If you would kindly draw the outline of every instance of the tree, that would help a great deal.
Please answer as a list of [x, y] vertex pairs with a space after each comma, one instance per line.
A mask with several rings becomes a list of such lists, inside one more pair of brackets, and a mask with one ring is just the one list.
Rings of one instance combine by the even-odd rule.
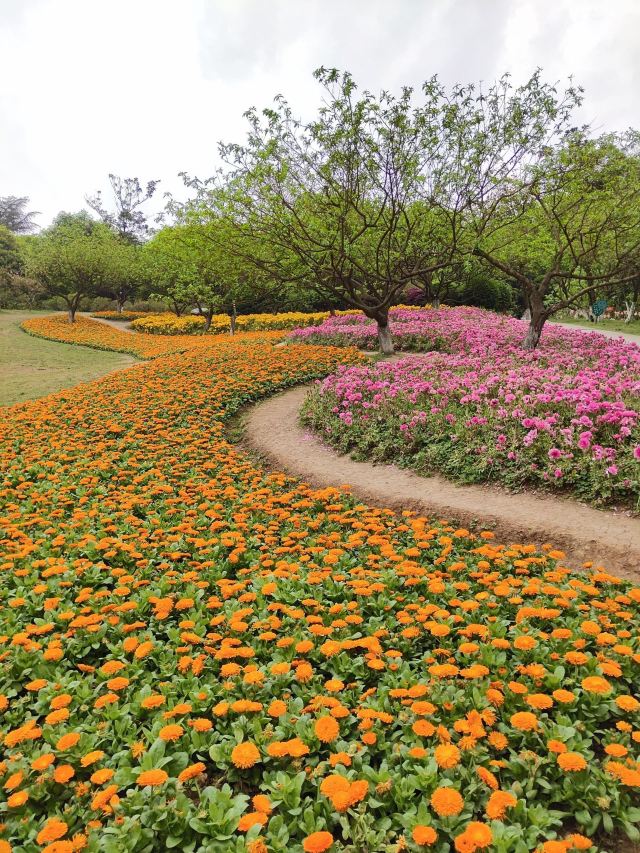
[[27, 211], [26, 208], [29, 203], [29, 197], [23, 197], [7, 196], [5, 197], [0, 197], [0, 225], [17, 234], [27, 234], [37, 229], [37, 225], [32, 219], [40, 213], [35, 211]]
[[101, 191], [97, 191], [94, 196], [86, 196], [86, 201], [89, 206], [100, 218], [103, 222], [113, 228], [123, 240], [133, 243], [139, 243], [148, 238], [150, 230], [146, 216], [140, 207], [153, 196], [160, 181], [154, 180], [147, 182], [146, 187], [142, 187], [137, 177], [131, 178], [122, 178], [110, 173], [109, 178], [113, 195], [115, 211], [111, 212], [104, 205]]
[[226, 222], [219, 218], [212, 218], [208, 211], [203, 215], [190, 205], [182, 210], [180, 223], [163, 229], [147, 246], [148, 256], [156, 254], [156, 281], [163, 281], [162, 295], [170, 299], [177, 310], [189, 305], [195, 305], [199, 313], [205, 320], [205, 332], [210, 329], [213, 316], [217, 313], [228, 312], [231, 317], [231, 332], [235, 332], [235, 319], [237, 302], [246, 296], [250, 286], [248, 275], [237, 255], [228, 250], [228, 240], [233, 238], [233, 233]]
[[0, 281], [6, 284], [10, 277], [18, 273], [21, 267], [21, 259], [18, 242], [15, 236], [7, 227], [0, 225]]
[[[387, 313], [409, 283], [423, 286], [474, 248], [465, 225], [470, 207], [483, 203], [484, 210], [496, 184], [505, 183], [564, 125], [577, 96], [573, 88], [558, 100], [554, 88], [542, 82], [538, 73], [516, 90], [505, 76], [486, 92], [473, 86], [456, 87], [448, 94], [435, 77], [423, 85], [419, 98], [406, 86], [397, 97], [384, 91], [377, 97], [366, 91], [359, 95], [351, 74], [321, 68], [314, 74], [326, 91], [324, 103], [313, 121], [301, 123], [281, 96], [260, 117], [254, 109], [247, 112], [250, 128], [245, 145], [221, 145], [221, 153], [231, 170], [203, 184], [195, 183], [202, 204], [220, 205], [243, 237], [244, 257], [260, 265], [278, 281], [308, 289], [323, 297], [356, 307], [377, 322], [381, 351], [393, 352]], [[261, 258], [261, 247], [269, 246], [266, 259]]]
[[389, 309], [405, 286], [418, 275], [427, 275], [450, 262], [455, 246], [460, 197], [448, 181], [452, 153], [437, 131], [443, 93], [436, 79], [424, 84], [421, 107], [412, 106], [412, 89], [404, 88], [398, 98], [384, 91], [377, 97], [366, 91], [359, 95], [351, 74], [321, 68], [314, 74], [324, 88], [325, 101], [316, 118], [305, 125], [296, 119], [286, 101], [280, 97], [260, 117], [254, 109], [247, 112], [250, 128], [246, 144], [221, 146], [222, 156], [232, 168], [226, 194], [210, 197], [211, 205], [223, 198], [223, 210], [237, 226], [243, 255], [284, 285], [310, 289], [319, 297], [356, 307], [377, 322], [380, 345], [384, 352], [394, 351], [388, 320]]
[[473, 253], [521, 286], [531, 322], [522, 346], [532, 350], [538, 345], [545, 322], [557, 312], [595, 294], [615, 288], [638, 275], [628, 266], [640, 247], [640, 150], [638, 134], [606, 135], [598, 139], [592, 139], [582, 130], [569, 133], [561, 144], [540, 151], [535, 162], [528, 164], [521, 174], [495, 189], [474, 211], [477, 242]]
[[110, 297], [116, 301], [118, 313], [122, 313], [125, 303], [134, 300], [141, 285], [147, 281], [142, 256], [142, 247], [116, 236], [114, 241], [109, 244], [110, 260], [110, 273], [106, 284], [98, 289], [97, 295]]
[[107, 226], [92, 220], [84, 214], [74, 215], [64, 214], [57, 218], [51, 228], [39, 236], [24, 238], [25, 272], [45, 288], [46, 295], [61, 297], [67, 306], [69, 322], [73, 323], [82, 298], [97, 294], [98, 289], [106, 284], [114, 269], [114, 253], [117, 249], [117, 238]]

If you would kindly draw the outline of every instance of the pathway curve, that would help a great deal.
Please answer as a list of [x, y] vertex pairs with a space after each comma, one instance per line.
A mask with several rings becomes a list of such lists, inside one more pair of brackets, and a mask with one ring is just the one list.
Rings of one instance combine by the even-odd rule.
[[117, 321], [96, 317], [86, 312], [78, 312], [84, 317], [111, 327], [120, 331], [125, 332], [134, 333], [134, 330], [130, 328], [129, 322]]
[[408, 509], [439, 518], [444, 518], [468, 528], [494, 530], [498, 541], [550, 543], [566, 552], [568, 564], [575, 568], [588, 559], [619, 575], [636, 581], [640, 579], [640, 520], [621, 514], [597, 510], [568, 499], [511, 493], [489, 486], [458, 486], [438, 476], [424, 477], [392, 465], [375, 465], [365, 462], [357, 462], [329, 448], [299, 423], [298, 415], [309, 386], [300, 386], [267, 399], [246, 412], [244, 444], [280, 470], [301, 478], [318, 488], [350, 486], [357, 497], [371, 503], [399, 510]]
[[640, 345], [640, 335], [625, 332], [621, 332], [598, 328], [594, 323], [587, 326], [579, 326], [574, 324], [552, 321], [550, 321], [550, 324], [573, 330], [579, 330], [585, 332], [596, 333], [608, 338], [622, 338], [626, 341]]

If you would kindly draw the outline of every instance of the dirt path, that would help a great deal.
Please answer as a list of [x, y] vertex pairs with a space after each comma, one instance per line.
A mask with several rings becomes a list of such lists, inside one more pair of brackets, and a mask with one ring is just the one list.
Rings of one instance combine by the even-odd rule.
[[133, 333], [134, 330], [130, 328], [129, 322], [117, 321], [92, 316], [90, 313], [83, 312], [79, 312], [84, 317], [106, 325], [123, 332]]
[[640, 580], [640, 520], [583, 506], [571, 500], [524, 494], [511, 494], [494, 487], [458, 486], [438, 476], [424, 477], [391, 465], [377, 465], [355, 461], [332, 450], [299, 424], [298, 415], [308, 387], [303, 385], [270, 398], [247, 410], [244, 445], [265, 458], [278, 469], [301, 478], [317, 487], [349, 485], [356, 496], [371, 503], [399, 510], [408, 509], [454, 522], [471, 529], [494, 531], [499, 542], [521, 542], [550, 543], [566, 552], [568, 564], [575, 568], [589, 560], [619, 575], [636, 581]]
[[580, 326], [573, 324], [560, 322], [550, 321], [550, 325], [560, 326], [567, 329], [578, 330], [586, 332], [596, 333], [608, 338], [622, 338], [626, 341], [640, 345], [640, 335], [603, 329], [598, 328], [594, 323], [587, 326]]

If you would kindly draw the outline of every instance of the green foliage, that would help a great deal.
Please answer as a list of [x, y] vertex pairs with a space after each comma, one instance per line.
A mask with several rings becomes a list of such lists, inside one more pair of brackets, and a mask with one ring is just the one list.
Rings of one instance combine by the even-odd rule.
[[72, 322], [83, 297], [94, 296], [116, 277], [125, 275], [126, 259], [123, 255], [124, 247], [115, 234], [104, 224], [95, 222], [86, 214], [60, 214], [49, 230], [36, 237], [25, 238], [23, 244], [24, 263], [26, 274], [40, 283], [48, 297], [60, 297], [66, 304]]
[[514, 290], [508, 283], [490, 276], [486, 271], [479, 270], [473, 272], [466, 277], [454, 291], [451, 301], [452, 303], [490, 309], [502, 313], [512, 312], [515, 306]]

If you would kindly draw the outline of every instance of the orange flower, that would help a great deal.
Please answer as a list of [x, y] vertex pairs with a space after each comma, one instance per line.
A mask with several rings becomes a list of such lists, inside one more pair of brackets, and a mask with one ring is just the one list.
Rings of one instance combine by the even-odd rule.
[[91, 775], [90, 780], [93, 784], [101, 785], [108, 781], [113, 777], [114, 773], [112, 769], [107, 768], [103, 768], [96, 771]]
[[252, 803], [256, 811], [261, 812], [266, 815], [270, 815], [272, 811], [272, 807], [271, 803], [269, 799], [266, 795], [259, 794], [252, 797]]
[[330, 743], [337, 739], [340, 733], [339, 725], [333, 717], [329, 716], [324, 716], [317, 719], [314, 726], [315, 733], [318, 739], [324, 743]]
[[178, 775], [178, 779], [180, 782], [184, 782], [196, 777], [203, 773], [206, 769], [206, 765], [200, 761], [187, 767]]
[[287, 709], [286, 703], [280, 700], [274, 700], [270, 705], [267, 712], [271, 717], [277, 717], [281, 716], [285, 714]]
[[622, 710], [628, 712], [634, 712], [640, 710], [640, 701], [634, 697], [629, 695], [621, 695], [615, 698], [616, 705]]
[[439, 816], [444, 817], [456, 815], [460, 813], [464, 807], [464, 800], [458, 791], [450, 787], [438, 787], [432, 794], [430, 800], [431, 805], [434, 810]]
[[498, 790], [492, 793], [488, 801], [485, 811], [487, 817], [493, 820], [503, 820], [507, 809], [514, 807], [517, 803], [517, 798], [509, 792]]
[[56, 782], [60, 784], [64, 784], [74, 777], [75, 771], [72, 765], [64, 764], [57, 767], [54, 772], [53, 777]]
[[575, 752], [565, 752], [557, 755], [557, 762], [559, 766], [563, 771], [576, 772], [583, 770], [587, 767], [587, 763], [583, 756]]
[[170, 724], [162, 728], [161, 728], [158, 735], [161, 740], [169, 742], [178, 740], [184, 733], [184, 729], [178, 724]]
[[611, 743], [606, 746], [605, 749], [606, 754], [616, 757], [623, 757], [628, 754], [628, 749], [624, 745], [617, 743]]
[[455, 837], [455, 849], [461, 853], [467, 853], [488, 847], [492, 844], [493, 838], [491, 830], [486, 824], [479, 822], [470, 822], [462, 834]]
[[63, 837], [68, 831], [68, 826], [66, 822], [54, 817], [49, 819], [37, 835], [36, 840], [40, 845], [58, 840], [58, 839]]
[[347, 792], [350, 786], [350, 782], [347, 778], [337, 774], [332, 774], [321, 781], [320, 788], [321, 793], [330, 798], [339, 792]]
[[545, 694], [530, 694], [526, 699], [527, 704], [538, 710], [545, 710], [551, 708], [554, 704], [552, 698]]
[[444, 743], [435, 748], [434, 754], [436, 762], [441, 769], [450, 769], [456, 766], [460, 760], [460, 751], [454, 744]]
[[74, 747], [79, 742], [80, 738], [80, 734], [74, 733], [69, 733], [59, 738], [56, 744], [56, 749], [59, 751], [65, 751]]
[[82, 757], [80, 762], [83, 767], [87, 767], [95, 763], [103, 758], [105, 754], [102, 750], [96, 750], [88, 753]]
[[29, 797], [28, 792], [24, 791], [18, 791], [10, 796], [7, 800], [7, 805], [11, 808], [17, 808], [23, 805], [28, 801]]
[[165, 704], [166, 700], [164, 696], [155, 694], [157, 695], [152, 695], [143, 699], [141, 703], [141, 707], [148, 709], [152, 709], [157, 708]]
[[242, 832], [248, 832], [253, 826], [258, 825], [263, 826], [267, 823], [268, 819], [267, 815], [258, 811], [247, 813], [240, 818], [238, 826], [238, 830]]
[[329, 850], [333, 844], [334, 839], [331, 833], [326, 831], [319, 831], [308, 835], [303, 841], [303, 847], [304, 853], [324, 853], [324, 851]]
[[195, 731], [203, 733], [203, 732], [210, 731], [213, 727], [213, 723], [209, 720], [205, 718], [197, 718], [192, 720], [188, 723]]
[[553, 698], [557, 701], [563, 704], [568, 704], [572, 703], [575, 699], [575, 694], [570, 691], [562, 689], [558, 689], [552, 692]]
[[250, 742], [241, 742], [234, 747], [231, 754], [231, 759], [233, 763], [237, 768], [244, 769], [250, 768], [260, 761], [260, 753], [256, 746]]
[[608, 694], [612, 689], [611, 684], [607, 680], [600, 676], [590, 676], [583, 679], [582, 684], [583, 689], [588, 692], [598, 694]]
[[582, 850], [589, 850], [593, 846], [593, 842], [588, 837], [575, 833], [567, 837], [566, 841], [570, 846], [571, 849]]
[[32, 769], [38, 771], [42, 771], [46, 769], [55, 761], [55, 757], [53, 753], [44, 753], [44, 754], [35, 759], [31, 764]]
[[438, 835], [436, 831], [431, 826], [425, 825], [416, 825], [412, 832], [413, 841], [420, 846], [426, 847], [432, 845], [437, 841]]
[[141, 786], [158, 786], [163, 784], [168, 780], [168, 775], [163, 769], [151, 769], [153, 770], [144, 771], [136, 778], [136, 783]]
[[18, 787], [21, 783], [23, 779], [23, 773], [20, 771], [16, 771], [8, 777], [3, 786], [5, 791], [11, 791]]
[[539, 724], [536, 716], [530, 712], [517, 712], [511, 716], [510, 721], [511, 725], [515, 728], [522, 731], [529, 731], [536, 730]]
[[413, 724], [412, 729], [415, 734], [419, 736], [425, 737], [429, 737], [433, 735], [436, 730], [433, 724], [427, 720], [419, 719]]

